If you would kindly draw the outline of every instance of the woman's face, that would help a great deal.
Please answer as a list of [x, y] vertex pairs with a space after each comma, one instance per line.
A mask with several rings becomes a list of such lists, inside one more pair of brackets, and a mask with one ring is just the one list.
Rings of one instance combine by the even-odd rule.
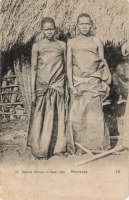
[[43, 31], [44, 37], [48, 39], [48, 40], [52, 40], [54, 38], [55, 32], [55, 27], [53, 23], [50, 23], [46, 22], [43, 26]]
[[77, 25], [80, 33], [83, 35], [88, 35], [91, 29], [92, 25], [91, 19], [88, 17], [80, 17]]

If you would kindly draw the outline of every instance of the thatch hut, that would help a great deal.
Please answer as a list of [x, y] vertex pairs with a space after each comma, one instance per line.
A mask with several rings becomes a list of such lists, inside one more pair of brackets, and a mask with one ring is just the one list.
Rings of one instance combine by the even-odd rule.
[[[76, 27], [76, 19], [78, 15], [82, 12], [86, 12], [90, 14], [94, 22], [94, 30], [97, 36], [102, 40], [104, 44], [111, 44], [117, 46], [123, 44], [129, 37], [129, 24], [128, 26], [129, 17], [128, 13], [129, 9], [129, 4], [127, 0], [62, 0], [3, 0], [1, 6], [0, 16], [1, 20], [0, 28], [0, 32], [2, 36], [1, 44], [2, 60], [2, 69], [0, 65], [0, 70], [6, 68], [7, 65], [11, 67], [15, 67], [16, 74], [17, 74], [23, 96], [25, 106], [29, 114], [30, 106], [30, 90], [26, 90], [30, 85], [29, 73], [30, 65], [31, 48], [34, 41], [41, 39], [40, 28], [40, 23], [41, 19], [45, 16], [50, 16], [54, 18], [56, 22], [58, 29], [58, 36], [61, 36], [61, 40], [67, 40], [68, 37], [73, 37], [78, 33]], [[67, 37], [63, 37], [66, 35]]]

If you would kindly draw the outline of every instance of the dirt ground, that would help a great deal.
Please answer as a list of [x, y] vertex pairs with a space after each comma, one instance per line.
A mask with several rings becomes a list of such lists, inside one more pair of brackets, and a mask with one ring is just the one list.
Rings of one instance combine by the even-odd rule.
[[[66, 158], [59, 158], [58, 156], [54, 156], [50, 158], [50, 159], [46, 161], [42, 160], [36, 160], [32, 154], [30, 148], [27, 147], [27, 139], [28, 123], [27, 119], [22, 120], [18, 119], [19, 120], [4, 122], [0, 123], [0, 163], [5, 164], [15, 164], [33, 163], [31, 164], [40, 163], [51, 164], [55, 162], [55, 164], [57, 159], [59, 164], [64, 166], [64, 164], [67, 165], [67, 164], [72, 166], [73, 165], [78, 161], [89, 156], [85, 154], [80, 156], [81, 155], [70, 155]], [[93, 161], [93, 163], [98, 162], [108, 161], [112, 160], [114, 162], [119, 162], [127, 153], [126, 149], [125, 151], [121, 152], [121, 155], [116, 154], [110, 155], [104, 158], [102, 158], [96, 161]], [[119, 144], [117, 139], [111, 139], [111, 144], [112, 148]], [[117, 135], [117, 133], [113, 131], [114, 126], [111, 127], [111, 123], [109, 123], [110, 127], [108, 128], [112, 129], [113, 135]], [[118, 141], [121, 145], [122, 140]], [[122, 123], [119, 128], [122, 129]]]
[[[27, 120], [19, 120], [13, 121], [0, 123], [0, 200], [39, 200], [43, 199], [48, 200], [62, 200], [66, 199], [71, 200], [97, 200], [101, 199], [108, 200], [119, 200], [123, 199], [127, 196], [128, 188], [128, 151], [126, 150], [122, 151], [120, 155], [118, 154], [112, 154], [102, 158], [89, 163], [78, 166], [75, 164], [87, 158], [93, 156], [88, 154], [78, 155], [70, 155], [66, 158], [54, 156], [47, 160], [35, 160], [34, 156], [31, 153], [30, 148], [27, 148], [27, 136], [28, 124]], [[117, 141], [111, 140], [112, 147], [118, 145]], [[114, 135], [116, 134], [114, 131]], [[111, 123], [110, 126], [111, 129]]]

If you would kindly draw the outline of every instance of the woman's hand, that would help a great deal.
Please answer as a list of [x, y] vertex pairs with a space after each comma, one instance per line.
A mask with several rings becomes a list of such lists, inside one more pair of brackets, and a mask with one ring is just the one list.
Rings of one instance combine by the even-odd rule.
[[109, 76], [106, 82], [107, 82], [108, 85], [111, 84], [112, 78], [110, 74]]
[[76, 99], [80, 98], [83, 94], [82, 90], [81, 92], [78, 92], [77, 88], [75, 87], [74, 86], [71, 90], [71, 91], [75, 98]]
[[36, 95], [34, 94], [32, 94], [32, 99], [31, 100], [35, 107], [36, 103]]

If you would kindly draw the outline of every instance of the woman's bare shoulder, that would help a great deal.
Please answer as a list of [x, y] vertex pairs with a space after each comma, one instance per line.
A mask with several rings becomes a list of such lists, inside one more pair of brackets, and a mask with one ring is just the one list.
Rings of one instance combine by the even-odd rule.
[[75, 38], [69, 39], [67, 43], [68, 46], [73, 47], [75, 44], [77, 40], [76, 36]]
[[92, 36], [94, 40], [97, 44], [98, 45], [102, 45], [103, 44], [100, 38], [95, 36]]
[[32, 51], [37, 51], [38, 49], [38, 43], [37, 42], [33, 44], [32, 47]]
[[33, 52], [34, 51], [38, 51], [43, 44], [43, 40], [37, 42], [35, 42], [32, 47]]
[[66, 43], [62, 41], [58, 40], [57, 41], [62, 48], [63, 49], [65, 50], [66, 48]]

